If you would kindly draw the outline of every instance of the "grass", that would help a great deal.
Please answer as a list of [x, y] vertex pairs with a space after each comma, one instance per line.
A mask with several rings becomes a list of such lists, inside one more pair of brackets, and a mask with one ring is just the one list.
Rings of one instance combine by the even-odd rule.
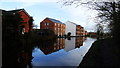
[[89, 50], [83, 58], [83, 59], [79, 66], [78, 67], [82, 68], [86, 67], [85, 68], [93, 67], [97, 68], [102, 67], [100, 68], [105, 67], [115, 67], [119, 66], [119, 60], [118, 62], [119, 56], [120, 52], [119, 54], [119, 50], [118, 46], [117, 48], [118, 44], [115, 44], [113, 39], [101, 39], [99, 40], [98, 40], [94, 42]]

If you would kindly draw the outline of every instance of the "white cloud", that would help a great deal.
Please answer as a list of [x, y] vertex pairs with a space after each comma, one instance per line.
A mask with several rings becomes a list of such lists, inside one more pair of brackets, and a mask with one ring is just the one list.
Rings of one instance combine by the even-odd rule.
[[94, 30], [95, 23], [93, 22], [95, 21], [94, 18], [97, 14], [97, 11], [95, 11], [91, 10], [86, 7], [84, 7], [80, 5], [79, 7], [75, 8], [75, 6], [71, 6], [63, 7], [63, 12], [64, 10], [67, 14], [68, 12], [68, 14], [71, 19], [69, 20], [75, 23], [84, 27], [85, 27], [86, 30], [90, 29], [89, 30], [89, 31], [92, 30]]

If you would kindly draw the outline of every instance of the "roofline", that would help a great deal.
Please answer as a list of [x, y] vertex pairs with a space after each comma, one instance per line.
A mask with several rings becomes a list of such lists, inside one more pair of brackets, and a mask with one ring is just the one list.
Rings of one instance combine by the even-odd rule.
[[26, 9], [21, 9], [19, 12], [23, 10], [30, 18], [31, 16], [24, 10]]
[[[54, 18], [46, 17], [45, 19], [49, 18], [47, 19], [52, 19]], [[60, 21], [61, 23], [58, 24], [66, 24]], [[55, 20], [59, 21], [60, 20], [54, 19]], [[56, 21], [55, 23], [57, 23]], [[52, 22], [53, 22], [53, 21], [52, 20]]]
[[71, 23], [77, 25], [79, 25], [75, 23], [70, 21], [66, 21]]
[[[17, 10], [21, 10], [19, 11], [15, 11], [18, 12], [24, 11], [30, 18], [31, 16], [25, 11], [24, 7], [23, 9], [18, 9], [12, 10], [8, 10], [6, 11], [10, 12]], [[3, 10], [5, 11], [7, 10]]]

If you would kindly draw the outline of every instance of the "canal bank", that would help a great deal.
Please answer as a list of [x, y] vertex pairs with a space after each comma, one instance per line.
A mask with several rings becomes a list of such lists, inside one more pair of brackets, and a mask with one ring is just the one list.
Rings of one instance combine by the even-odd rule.
[[113, 43], [113, 39], [100, 39], [102, 40], [97, 40], [94, 42], [89, 50], [83, 58], [82, 62], [80, 63], [78, 67], [81, 68], [92, 68], [90, 67], [98, 68], [102, 68], [107, 67], [111, 68], [115, 67], [119, 68], [120, 67], [119, 63], [120, 65], [119, 60], [119, 51], [118, 44], [114, 42]]

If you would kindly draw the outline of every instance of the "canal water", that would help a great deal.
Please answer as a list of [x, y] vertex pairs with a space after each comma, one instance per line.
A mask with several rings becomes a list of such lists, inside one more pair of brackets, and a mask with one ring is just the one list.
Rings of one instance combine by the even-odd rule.
[[38, 46], [35, 46], [33, 50], [32, 51], [32, 58], [33, 56], [32, 63], [31, 61], [33, 67], [38, 66], [78, 66], [82, 60], [85, 55], [88, 51], [92, 44], [96, 39], [85, 37], [76, 37], [71, 38], [66, 38], [68, 39], [61, 38], [57, 38], [57, 40], [52, 42], [50, 41], [40, 43], [42, 44]]

